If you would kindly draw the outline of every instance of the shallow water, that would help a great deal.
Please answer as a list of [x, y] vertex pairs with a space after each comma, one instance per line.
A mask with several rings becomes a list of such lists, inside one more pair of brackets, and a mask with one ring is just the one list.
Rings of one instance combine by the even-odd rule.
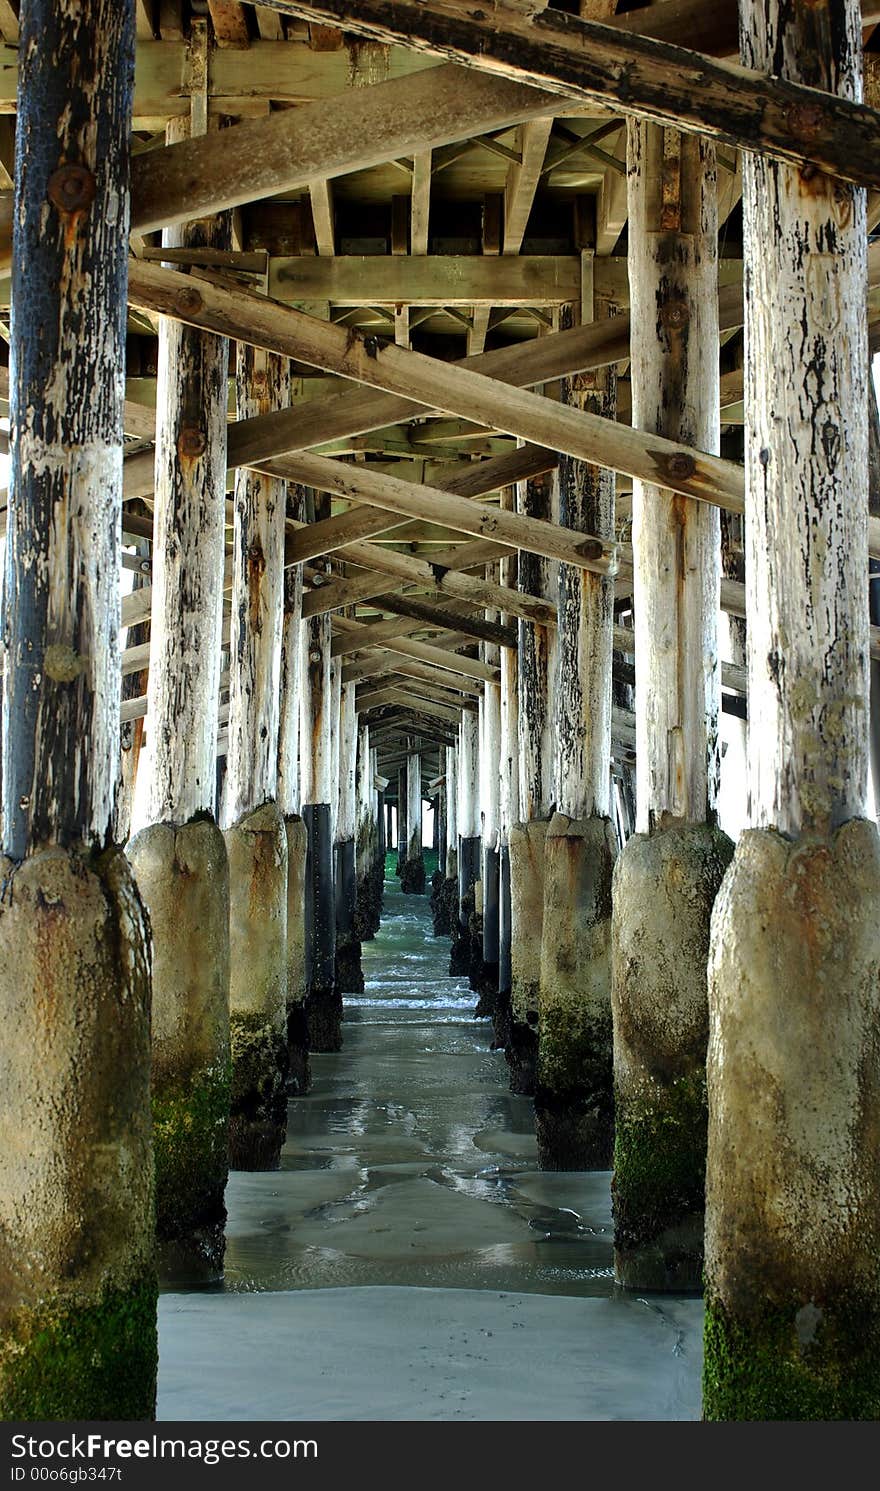
[[[334, 1410], [309, 1386], [286, 1382], [294, 1367], [284, 1368], [277, 1416], [297, 1417], [294, 1402], [315, 1417], [512, 1417], [537, 1347], [535, 1332], [542, 1320], [554, 1367], [528, 1417], [557, 1418], [571, 1352], [595, 1353], [594, 1373], [569, 1417], [693, 1417], [698, 1411], [700, 1302], [693, 1300], [640, 1300], [614, 1286], [609, 1173], [543, 1173], [538, 1171], [531, 1101], [509, 1094], [504, 1056], [491, 1050], [492, 1024], [472, 1018], [476, 997], [465, 982], [447, 977], [449, 942], [433, 936], [427, 898], [401, 895], [397, 880], [388, 880], [381, 931], [363, 950], [365, 993], [346, 1000], [343, 1052], [313, 1056], [313, 1091], [290, 1102], [288, 1136], [279, 1172], [230, 1174], [225, 1281], [209, 1289], [167, 1292], [160, 1308], [160, 1406], [164, 1417], [232, 1416], [216, 1374], [206, 1399], [196, 1382], [200, 1355], [210, 1362], [241, 1346], [252, 1327], [262, 1343], [264, 1389], [274, 1382], [270, 1360], [289, 1332], [319, 1335], [331, 1379], [349, 1384]], [[483, 1383], [454, 1407], [430, 1388], [460, 1348], [456, 1328], [484, 1350], [462, 1355]], [[528, 1306], [533, 1296], [568, 1296], [574, 1325], [576, 1301], [595, 1301], [589, 1342], [576, 1330], [570, 1342], [565, 1303]], [[233, 1307], [231, 1296], [272, 1292], [270, 1313], [280, 1337], [273, 1347], [255, 1313]], [[604, 1396], [611, 1367], [629, 1387], [611, 1413]], [[408, 1406], [402, 1406], [403, 1380], [394, 1367], [398, 1351], [412, 1356]], [[387, 1354], [385, 1388], [373, 1384], [370, 1351]], [[353, 1364], [360, 1329], [364, 1334], [364, 1363], [360, 1378]], [[281, 1308], [281, 1297], [299, 1292], [306, 1296]], [[254, 1416], [266, 1414], [265, 1390]]]
[[500, 1289], [603, 1296], [613, 1291], [608, 1174], [543, 1174], [537, 1170], [531, 1101], [509, 1094], [504, 1054], [491, 1051], [492, 1024], [472, 1019], [476, 998], [466, 981], [447, 977], [449, 941], [433, 937], [427, 898], [402, 895], [396, 880], [387, 882], [383, 923], [375, 940], [364, 945], [365, 994], [347, 999], [343, 1053], [313, 1057], [313, 1092], [290, 1103], [288, 1136], [280, 1174], [233, 1174], [227, 1191], [229, 1218], [225, 1287], [228, 1291], [387, 1284]]

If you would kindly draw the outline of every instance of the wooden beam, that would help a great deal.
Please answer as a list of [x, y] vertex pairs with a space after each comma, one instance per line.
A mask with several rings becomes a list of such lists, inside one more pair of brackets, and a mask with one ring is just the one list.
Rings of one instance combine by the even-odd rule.
[[[333, 258], [335, 251], [334, 212], [331, 182], [326, 178], [310, 182], [309, 191], [316, 243], [319, 256]], [[317, 296], [313, 298], [324, 300], [326, 296]]]
[[[606, 575], [615, 573], [615, 544], [555, 524], [475, 502], [471, 499], [374, 472], [366, 465], [350, 465], [340, 461], [307, 452], [283, 457], [284, 475], [303, 484], [355, 502], [362, 502], [418, 518], [430, 518], [458, 531], [524, 549], [548, 558]], [[361, 550], [361, 545], [351, 545], [347, 550], [353, 559]]]
[[400, 43], [585, 102], [600, 103], [802, 167], [806, 163], [860, 185], [880, 187], [880, 114], [860, 104], [659, 41], [550, 9], [529, 13], [498, 4], [488, 11], [473, 9], [468, 0], [397, 0], [392, 8], [383, 0], [279, 0], [278, 8], [289, 14], [343, 20], [346, 28], [387, 44]]
[[[552, 468], [556, 463], [555, 454], [540, 447], [524, 446], [511, 454], [468, 466], [464, 471], [456, 471], [446, 479], [438, 477], [434, 485], [438, 490], [466, 497], [477, 497]], [[313, 523], [294, 532], [288, 542], [287, 564], [302, 562], [345, 546], [352, 541], [372, 537], [398, 525], [391, 523], [382, 513], [358, 507], [319, 523]]]
[[393, 305], [462, 307], [480, 303], [504, 306], [553, 306], [575, 299], [579, 293], [580, 261], [576, 255], [544, 255], [505, 259], [476, 256], [435, 255], [419, 257], [397, 254], [388, 256], [338, 256], [332, 260], [299, 256], [274, 256], [270, 261], [269, 294], [280, 302], [296, 304], [311, 300], [325, 300], [336, 306], [361, 306], [368, 292], [370, 305]]
[[[183, 276], [138, 260], [130, 265], [130, 298], [133, 303], [334, 372], [472, 420], [482, 420], [499, 430], [697, 498], [742, 511], [744, 474], [735, 464], [656, 436], [643, 434], [589, 413], [564, 407], [536, 394], [504, 384], [461, 365], [442, 364], [428, 356], [376, 341], [251, 294]], [[290, 428], [289, 448], [303, 445], [300, 409], [264, 417]], [[265, 467], [256, 440], [246, 456], [234, 446], [230, 432], [230, 458], [244, 464], [259, 464], [272, 475], [289, 476], [281, 466]]]
[[[553, 126], [553, 118], [549, 117], [524, 123], [518, 130], [521, 161], [512, 163], [508, 170], [504, 196], [503, 255], [519, 255], [545, 159], [547, 146]], [[520, 303], [539, 304], [531, 297], [527, 296]], [[501, 303], [496, 297], [494, 303]]]
[[373, 628], [346, 619], [346, 641], [357, 643], [363, 648], [371, 651], [378, 645], [384, 654], [404, 656], [471, 679], [499, 682], [499, 670], [477, 659], [460, 656], [445, 649], [406, 638], [398, 637], [376, 644], [370, 634]]
[[244, 5], [237, 0], [208, 0], [208, 9], [211, 17], [218, 46], [223, 47], [248, 48], [250, 43], [246, 11]]

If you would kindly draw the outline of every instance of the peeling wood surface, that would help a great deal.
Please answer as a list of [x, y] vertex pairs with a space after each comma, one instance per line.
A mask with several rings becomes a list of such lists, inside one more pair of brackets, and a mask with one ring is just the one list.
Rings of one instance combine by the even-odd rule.
[[[867, 787], [868, 646], [866, 593], [867, 397], [868, 356], [864, 310], [865, 260], [865, 193], [805, 168], [775, 168], [763, 160], [747, 158], [744, 164], [746, 299], [747, 642], [749, 673], [749, 822], [794, 834], [810, 828], [825, 832], [847, 819], [864, 815]], [[853, 99], [859, 95], [861, 58], [858, 6], [849, 0], [834, 8], [834, 26], [825, 7], [792, 9], [778, 0], [743, 0], [742, 53], [746, 61]]]
[[477, 838], [480, 833], [479, 772], [479, 720], [476, 712], [462, 714], [459, 730], [459, 739], [457, 763], [457, 800], [456, 823], [459, 840]]
[[[548, 561], [524, 552], [519, 555], [517, 593], [508, 590], [506, 603], [509, 611], [520, 616], [518, 657], [519, 803], [522, 821], [548, 817], [553, 800], [554, 747], [552, 694], [554, 653], [553, 628], [539, 619], [528, 621], [518, 608], [525, 596], [540, 597], [550, 611], [555, 624], [556, 614]], [[552, 477], [544, 476], [517, 485], [517, 511], [524, 515], [550, 520], [554, 505], [554, 483]]]
[[[309, 617], [301, 627], [300, 720], [300, 795], [303, 806], [322, 804], [332, 805], [335, 793], [332, 771], [331, 731], [334, 727], [330, 668], [331, 622], [329, 612]], [[313, 516], [319, 521], [329, 515], [329, 500], [310, 493]]]
[[[282, 639], [281, 654], [277, 798], [281, 811], [286, 815], [298, 813], [300, 805], [300, 784], [299, 761], [301, 672], [302, 660], [302, 609], [303, 577], [301, 564], [287, 564], [284, 573]], [[289, 482], [286, 487], [286, 516], [289, 521], [300, 522], [304, 520], [306, 509], [306, 494], [303, 488]]]
[[[240, 467], [236, 475], [233, 544], [232, 620], [230, 638], [230, 703], [227, 763], [227, 812], [230, 825], [275, 797], [277, 785], [282, 636], [284, 604], [284, 547], [286, 483]], [[236, 385], [238, 418], [250, 418], [290, 404], [290, 370], [287, 361], [242, 343], [237, 348]]]
[[97, 0], [85, 9], [71, 0], [30, 0], [21, 29], [13, 283], [11, 422], [12, 479], [6, 561], [5, 652], [4, 851], [19, 860], [42, 844], [104, 843], [110, 838], [119, 762], [119, 557], [122, 485], [123, 388], [128, 222], [129, 146], [135, 35], [133, 7]]
[[[718, 511], [639, 480], [633, 484], [633, 529], [638, 761], [637, 828], [643, 833], [667, 817], [697, 823], [714, 820], [720, 773], [718, 730], [720, 682], [717, 624], [720, 584], [720, 532]], [[631, 120], [628, 127], [629, 250], [630, 254], [633, 422], [640, 428], [713, 450], [719, 449], [719, 340], [717, 320], [717, 212], [715, 148], [710, 142]]]
[[[197, 813], [214, 810], [225, 548], [226, 427], [228, 364], [228, 340], [165, 318], [160, 323], [157, 404], [151, 654], [148, 689], [147, 822], [184, 824]], [[227, 250], [231, 247], [230, 220], [220, 217], [195, 221], [181, 230], [169, 229], [164, 236], [168, 247], [209, 247]], [[186, 130], [186, 124], [176, 121], [168, 127], [172, 136]]]

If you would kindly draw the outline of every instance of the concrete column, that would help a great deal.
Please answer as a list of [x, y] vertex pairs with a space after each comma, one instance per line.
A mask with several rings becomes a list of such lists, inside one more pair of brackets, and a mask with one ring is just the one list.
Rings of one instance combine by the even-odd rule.
[[[528, 1095], [534, 1094], [536, 1082], [544, 875], [544, 843], [554, 796], [553, 768], [554, 762], [552, 676], [556, 641], [549, 627], [519, 619], [518, 696], [519, 821], [510, 823], [509, 842], [511, 897], [511, 1010], [507, 1056], [512, 1091]], [[554, 478], [550, 474], [517, 484], [517, 509], [527, 515], [550, 519], [554, 516]], [[525, 551], [519, 551], [518, 588], [522, 592], [551, 599], [552, 588], [549, 562]]]
[[[611, 990], [611, 883], [617, 847], [610, 797], [613, 608], [614, 580], [560, 564], [558, 582], [558, 680], [554, 701], [558, 806], [547, 829], [539, 995], [538, 1060], [535, 1106], [540, 1165], [545, 1169], [605, 1169], [611, 1166], [614, 1122]], [[614, 540], [614, 472], [563, 456], [558, 471], [560, 521], [568, 527], [609, 540]], [[610, 419], [616, 416], [616, 373], [608, 368], [562, 381], [561, 402]], [[582, 316], [593, 320], [592, 253], [583, 254]], [[575, 319], [569, 310], [563, 318], [563, 328]]]
[[[163, 318], [159, 324], [151, 640], [147, 703], [145, 826], [129, 844], [128, 855], [149, 911], [153, 939], [152, 1092], [155, 1134], [157, 1232], [166, 1269], [216, 1278], [222, 1271], [230, 1089], [229, 1004], [229, 887], [226, 848], [214, 818], [224, 573], [228, 342]], [[230, 223], [226, 216], [195, 221], [163, 233], [165, 247], [230, 248]], [[183, 117], [167, 127], [169, 143], [187, 137], [190, 123]]]
[[401, 887], [405, 893], [425, 894], [425, 869], [422, 842], [422, 806], [421, 755], [416, 743], [410, 741], [405, 774], [407, 813], [407, 831], [405, 845], [405, 857], [402, 868]]
[[335, 855], [336, 953], [336, 982], [340, 993], [362, 993], [364, 984], [361, 963], [361, 946], [357, 924], [357, 900], [358, 890], [356, 850], [358, 716], [355, 707], [355, 682], [341, 684], [338, 728], [339, 750], [338, 802], [334, 851]]
[[[332, 821], [334, 786], [332, 778], [332, 693], [330, 671], [331, 619], [329, 613], [309, 618], [302, 626], [300, 761], [301, 812], [309, 836], [306, 869], [305, 932], [306, 1012], [311, 1051], [333, 1051], [341, 1048], [341, 998], [335, 985], [335, 914]], [[312, 512], [315, 522], [329, 516], [330, 500], [315, 493]]]
[[[638, 481], [633, 492], [634, 594], [638, 764], [637, 831], [625, 844], [614, 877], [613, 980], [616, 1119], [614, 1170], [616, 1272], [620, 1282], [634, 1288], [699, 1289], [703, 1263], [703, 1210], [707, 1114], [705, 1068], [708, 1017], [705, 970], [712, 906], [733, 846], [715, 824], [718, 777], [720, 535], [717, 509]], [[718, 451], [717, 206], [714, 144], [633, 120], [628, 127], [629, 254], [631, 296], [633, 425], [709, 451]]]
[[134, 51], [133, 9], [100, 0], [85, 8], [56, 0], [32, 0], [22, 9], [18, 85], [19, 152], [16, 164], [11, 342], [11, 475], [6, 552], [4, 826], [0, 903], [0, 998], [3, 1014], [0, 1096], [0, 1415], [7, 1420], [145, 1420], [154, 1415], [157, 1350], [149, 1088], [149, 948], [146, 918], [127, 862], [112, 838], [113, 802], [119, 767], [119, 543], [121, 511], [129, 155]]
[[[868, 756], [867, 467], [865, 192], [815, 171], [746, 156], [744, 162], [746, 329], [746, 582], [749, 713], [748, 761], [750, 826], [741, 837], [713, 914], [709, 975], [710, 1004], [704, 1413], [708, 1419], [876, 1419], [880, 1413], [880, 1175], [877, 1163], [880, 1099], [877, 1035], [880, 1010], [880, 848], [876, 825], [865, 818]], [[741, 58], [747, 66], [853, 100], [861, 96], [861, 15], [856, 0], [826, 8], [784, 7], [775, 0], [746, 0], [741, 11]]]
[[[286, 908], [287, 954], [286, 985], [288, 1088], [293, 1095], [305, 1094], [311, 1086], [308, 1031], [305, 1009], [306, 993], [305, 944], [306, 870], [309, 837], [300, 812], [299, 748], [300, 727], [302, 652], [302, 565], [288, 565], [284, 572], [280, 681], [277, 798], [284, 820], [287, 849], [287, 901]], [[306, 519], [306, 492], [301, 486], [286, 483], [286, 516], [299, 523]]]
[[[286, 1135], [288, 1055], [287, 1028], [287, 966], [288, 841], [283, 812], [277, 800], [282, 637], [284, 617], [284, 538], [286, 483], [241, 467], [236, 474], [233, 549], [233, 580], [230, 649], [229, 746], [227, 756], [226, 838], [230, 877], [230, 1023], [232, 1066], [230, 1159], [234, 1169], [276, 1169]], [[290, 405], [290, 370], [288, 361], [240, 343], [237, 350], [237, 418], [253, 418]]]

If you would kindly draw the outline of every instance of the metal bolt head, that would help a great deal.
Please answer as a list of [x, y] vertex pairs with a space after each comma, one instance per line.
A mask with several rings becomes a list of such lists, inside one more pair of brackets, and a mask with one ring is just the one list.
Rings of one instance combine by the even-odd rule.
[[786, 118], [789, 127], [793, 134], [800, 139], [809, 140], [816, 138], [821, 132], [824, 124], [824, 111], [820, 105], [811, 103], [800, 103], [791, 106], [787, 112]]
[[667, 330], [680, 330], [687, 326], [690, 318], [688, 306], [683, 301], [670, 301], [663, 305], [660, 312], [660, 318], [662, 323]]
[[694, 457], [684, 453], [676, 453], [669, 458], [667, 465], [668, 475], [677, 480], [688, 480], [695, 474], [696, 464]]
[[177, 308], [183, 315], [195, 313], [203, 307], [203, 298], [199, 291], [193, 287], [187, 287], [178, 291], [175, 297]]
[[93, 202], [96, 191], [96, 184], [94, 175], [88, 168], [80, 164], [68, 164], [60, 167], [50, 176], [47, 187], [48, 200], [62, 213], [72, 213], [85, 210]]

